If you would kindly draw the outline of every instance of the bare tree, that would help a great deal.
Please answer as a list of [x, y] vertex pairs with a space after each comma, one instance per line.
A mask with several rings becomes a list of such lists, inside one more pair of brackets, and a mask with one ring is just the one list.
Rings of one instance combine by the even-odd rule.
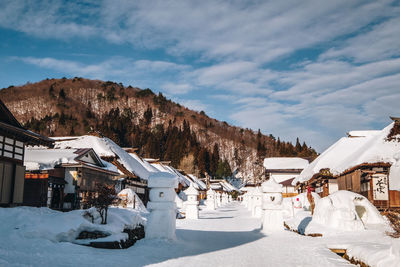
[[116, 197], [116, 193], [114, 187], [114, 186], [107, 185], [98, 183], [96, 183], [96, 191], [95, 193], [90, 195], [85, 202], [88, 206], [95, 207], [96, 209], [99, 213], [101, 217], [101, 224], [107, 224], [108, 207], [112, 204]]

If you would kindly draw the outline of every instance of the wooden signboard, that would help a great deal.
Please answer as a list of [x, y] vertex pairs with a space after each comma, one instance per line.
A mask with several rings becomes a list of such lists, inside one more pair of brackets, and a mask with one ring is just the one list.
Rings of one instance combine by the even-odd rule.
[[387, 175], [383, 174], [376, 174], [372, 176], [373, 192], [373, 199], [376, 200], [389, 200], [388, 180]]

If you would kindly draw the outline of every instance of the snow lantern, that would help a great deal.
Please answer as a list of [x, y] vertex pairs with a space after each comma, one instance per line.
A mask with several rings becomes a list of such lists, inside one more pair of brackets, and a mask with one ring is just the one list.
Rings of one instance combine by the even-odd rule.
[[261, 217], [262, 213], [262, 205], [263, 193], [260, 187], [256, 187], [256, 188], [253, 193], [253, 205], [252, 216], [257, 217]]
[[215, 210], [216, 208], [216, 195], [215, 191], [210, 188], [207, 192], [207, 197], [206, 204], [207, 208], [211, 210]]
[[263, 197], [263, 205], [280, 206], [282, 202], [283, 198], [282, 193], [282, 185], [277, 183], [274, 179], [275, 178], [270, 178], [269, 180], [263, 183], [262, 184], [262, 190], [264, 194]]
[[283, 219], [283, 209], [281, 204], [283, 199], [282, 194], [282, 185], [277, 183], [273, 178], [271, 178], [262, 184], [263, 197], [262, 204], [263, 213], [262, 232], [267, 233], [273, 231], [279, 231], [284, 230]]
[[199, 217], [199, 210], [198, 206], [199, 202], [197, 200], [198, 194], [199, 194], [197, 189], [193, 186], [193, 183], [191, 183], [189, 187], [189, 188], [184, 191], [188, 198], [188, 199], [185, 204], [186, 204], [186, 218], [189, 219], [198, 219]]
[[223, 204], [227, 204], [228, 202], [228, 195], [225, 191], [222, 195], [222, 202]]
[[248, 205], [248, 192], [247, 192], [243, 195], [242, 199], [243, 198], [242, 202], [247, 209]]
[[147, 207], [150, 212], [145, 232], [146, 238], [162, 238], [175, 239], [176, 223], [176, 205], [175, 200], [176, 194], [174, 188], [177, 188], [178, 184], [178, 176], [164, 172], [158, 172], [150, 175], [148, 179], [148, 186], [150, 189], [150, 195], [149, 193], [150, 200], [147, 205]]
[[248, 192], [246, 193], [248, 194], [247, 201], [247, 208], [250, 212], [252, 210], [253, 196], [253, 188], [249, 188]]
[[221, 202], [221, 193], [220, 192], [216, 192], [216, 206], [219, 207], [220, 207], [222, 203]]
[[233, 196], [229, 195], [228, 200], [230, 202], [232, 202], [232, 197]]

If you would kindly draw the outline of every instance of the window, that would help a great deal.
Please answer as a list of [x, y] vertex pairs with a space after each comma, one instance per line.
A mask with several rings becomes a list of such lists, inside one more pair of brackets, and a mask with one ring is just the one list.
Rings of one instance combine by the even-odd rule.
[[24, 143], [20, 141], [15, 140], [11, 138], [0, 136], [0, 156], [11, 158], [19, 160], [23, 160], [24, 152]]

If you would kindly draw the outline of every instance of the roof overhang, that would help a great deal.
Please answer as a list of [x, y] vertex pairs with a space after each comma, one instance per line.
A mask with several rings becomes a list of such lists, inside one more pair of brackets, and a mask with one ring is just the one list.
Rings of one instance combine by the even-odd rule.
[[36, 133], [26, 130], [22, 128], [16, 127], [12, 125], [2, 122], [0, 122], [0, 134], [9, 135], [13, 135], [16, 139], [21, 141], [29, 145], [41, 145], [49, 147], [53, 147], [54, 143], [54, 140]]

